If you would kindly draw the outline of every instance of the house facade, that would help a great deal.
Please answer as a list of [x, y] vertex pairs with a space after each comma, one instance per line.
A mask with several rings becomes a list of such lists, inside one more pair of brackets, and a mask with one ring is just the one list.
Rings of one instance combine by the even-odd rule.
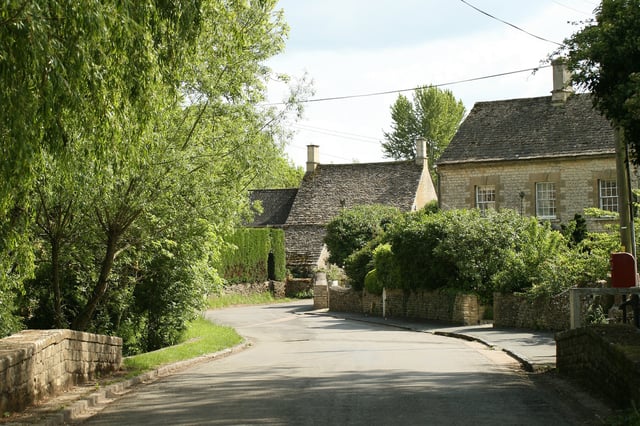
[[[324, 241], [327, 224], [344, 209], [360, 205], [368, 205], [379, 204], [397, 207], [400, 211], [413, 211], [421, 208], [430, 201], [437, 200], [436, 192], [427, 165], [425, 142], [420, 142], [417, 148], [417, 159], [413, 161], [402, 161], [371, 163], [333, 164], [321, 164], [319, 160], [319, 147], [315, 145], [308, 146], [307, 170], [298, 190], [276, 190], [254, 191], [251, 196], [253, 200], [262, 200], [263, 212], [257, 217], [252, 226], [281, 226], [284, 230], [287, 267], [295, 276], [309, 276], [315, 269], [325, 267], [328, 254]], [[288, 209], [286, 219], [282, 225], [283, 212]]]
[[[439, 178], [439, 202], [442, 209], [475, 208], [482, 210], [510, 208], [526, 215], [549, 221], [554, 225], [569, 222], [577, 214], [584, 215], [584, 208], [596, 208], [611, 212], [613, 216], [619, 210], [618, 201], [614, 132], [607, 120], [593, 108], [590, 94], [573, 94], [568, 85], [568, 75], [561, 64], [554, 64], [554, 89], [551, 96], [476, 103], [437, 163]], [[587, 220], [591, 229], [601, 229], [603, 225], [613, 222], [613, 217]]]

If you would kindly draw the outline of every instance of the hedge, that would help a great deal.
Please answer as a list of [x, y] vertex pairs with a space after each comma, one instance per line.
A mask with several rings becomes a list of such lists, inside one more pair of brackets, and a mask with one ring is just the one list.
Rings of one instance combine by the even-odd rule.
[[274, 263], [272, 280], [284, 281], [286, 274], [284, 239], [284, 233], [281, 229], [265, 228], [244, 228], [238, 230], [225, 241], [236, 247], [225, 250], [222, 254], [219, 269], [220, 275], [230, 284], [262, 282], [270, 280], [268, 266], [270, 254], [272, 254]]

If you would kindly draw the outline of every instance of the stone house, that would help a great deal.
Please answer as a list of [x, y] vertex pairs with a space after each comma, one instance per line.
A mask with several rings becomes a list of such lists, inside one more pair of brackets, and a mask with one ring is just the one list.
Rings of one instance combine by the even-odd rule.
[[[573, 220], [575, 213], [582, 214], [585, 208], [594, 207], [613, 212], [618, 212], [618, 200], [614, 138], [613, 130], [608, 121], [594, 108], [589, 94], [574, 94], [568, 84], [568, 75], [563, 65], [556, 62], [554, 66], [554, 89], [551, 96], [476, 103], [437, 163], [439, 179], [439, 202], [442, 209], [475, 208], [482, 210], [508, 208], [549, 221], [555, 226]], [[601, 229], [603, 224], [613, 222], [611, 218], [587, 219], [590, 229]]]
[[[301, 184], [297, 190], [277, 190], [255, 191], [251, 195], [253, 200], [261, 200], [264, 210], [250, 226], [278, 226], [284, 228], [287, 262], [287, 266], [296, 276], [308, 276], [314, 269], [325, 267], [328, 254], [324, 241], [326, 226], [342, 209], [362, 205], [380, 204], [394, 206], [403, 211], [413, 211], [419, 209], [429, 202], [438, 199], [428, 170], [425, 145], [422, 141], [417, 148], [418, 155], [416, 161], [400, 161], [375, 163], [323, 164], [319, 163], [319, 147], [315, 145], [308, 145], [307, 169]], [[286, 219], [282, 224], [282, 219], [288, 208]]]

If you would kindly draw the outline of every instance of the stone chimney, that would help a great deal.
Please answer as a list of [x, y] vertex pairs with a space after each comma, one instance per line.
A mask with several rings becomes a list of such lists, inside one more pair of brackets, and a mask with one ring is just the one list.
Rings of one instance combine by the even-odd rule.
[[573, 92], [570, 80], [570, 75], [563, 58], [557, 58], [552, 61], [553, 77], [552, 104], [560, 104], [565, 102]]
[[307, 145], [307, 155], [306, 172], [314, 172], [316, 168], [319, 164], [319, 145]]
[[416, 163], [425, 167], [427, 166], [428, 156], [426, 146], [426, 140], [421, 136], [416, 139]]

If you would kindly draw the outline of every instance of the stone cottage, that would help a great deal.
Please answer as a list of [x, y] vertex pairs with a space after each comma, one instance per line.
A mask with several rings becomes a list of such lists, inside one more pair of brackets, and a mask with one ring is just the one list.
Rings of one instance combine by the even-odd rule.
[[[562, 64], [556, 63], [554, 67], [554, 89], [551, 96], [476, 103], [437, 163], [439, 178], [439, 202], [442, 209], [477, 208], [481, 210], [505, 208], [514, 209], [524, 215], [531, 215], [556, 225], [572, 220], [576, 213], [582, 214], [585, 208], [595, 207], [612, 212], [618, 212], [618, 200], [614, 138], [613, 130], [608, 121], [594, 108], [589, 94], [574, 94], [568, 84], [568, 74]], [[602, 224], [612, 222], [606, 219], [588, 219], [590, 228], [600, 229]]]
[[[334, 164], [320, 164], [319, 159], [319, 147], [315, 145], [308, 146], [308, 157], [306, 173], [298, 190], [276, 190], [256, 191], [252, 192], [252, 200], [262, 200], [263, 213], [257, 217], [252, 226], [281, 226], [285, 232], [287, 267], [297, 276], [307, 276], [316, 268], [324, 267], [328, 254], [324, 241], [326, 226], [342, 209], [362, 205], [382, 204], [396, 207], [403, 211], [411, 211], [419, 209], [429, 202], [438, 199], [428, 170], [425, 145], [422, 141], [417, 148], [417, 159], [413, 161], [403, 161], [372, 163]], [[287, 209], [286, 222], [280, 223]]]

